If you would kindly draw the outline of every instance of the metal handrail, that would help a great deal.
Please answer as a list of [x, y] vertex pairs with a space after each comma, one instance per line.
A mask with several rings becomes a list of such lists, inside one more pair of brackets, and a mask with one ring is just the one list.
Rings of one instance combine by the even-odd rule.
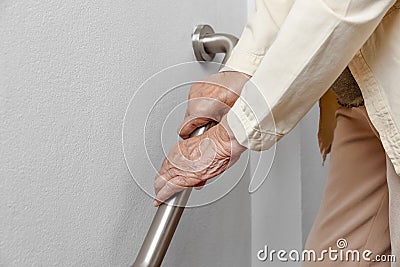
[[[148, 231], [137, 257], [132, 267], [160, 267], [179, 222], [192, 190], [192, 188], [188, 188], [176, 194], [164, 203], [159, 206]], [[195, 56], [198, 61], [211, 61], [214, 57], [216, 53], [226, 53], [221, 65], [225, 64], [233, 48], [236, 44], [238, 40], [234, 35], [215, 33], [211, 26], [207, 25], [198, 25], [192, 35], [192, 43]], [[191, 137], [200, 135], [216, 124], [214, 121], [204, 126], [197, 129], [189, 136]]]

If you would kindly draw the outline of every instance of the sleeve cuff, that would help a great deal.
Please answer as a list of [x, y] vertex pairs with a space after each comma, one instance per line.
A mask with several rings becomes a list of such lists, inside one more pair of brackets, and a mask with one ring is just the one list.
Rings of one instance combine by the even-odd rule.
[[225, 65], [220, 71], [220, 72], [227, 71], [238, 71], [246, 74], [252, 76], [256, 71], [262, 60], [264, 56], [265, 55], [258, 55], [250, 52], [240, 51], [234, 49], [231, 55]]
[[283, 137], [283, 134], [280, 134], [275, 131], [262, 131], [253, 112], [249, 106], [240, 98], [239, 98], [234, 105], [227, 115], [227, 120], [228, 124], [232, 131], [235, 137], [239, 143], [247, 148], [252, 150], [259, 151], [266, 150], [272, 147], [277, 141]]

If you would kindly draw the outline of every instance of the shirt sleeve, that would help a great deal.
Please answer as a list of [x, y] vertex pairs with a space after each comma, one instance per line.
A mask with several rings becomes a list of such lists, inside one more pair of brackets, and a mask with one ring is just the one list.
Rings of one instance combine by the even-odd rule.
[[293, 4], [294, 0], [256, 0], [256, 11], [251, 16], [242, 33], [238, 43], [233, 50], [231, 55], [225, 65], [220, 71], [234, 70], [242, 72], [252, 76], [260, 64], [266, 52], [275, 39], [278, 32], [290, 9]]
[[323, 94], [335, 80], [372, 33], [390, 7], [394, 4], [394, 0], [314, 0], [297, 0], [292, 7], [274, 41], [270, 46], [253, 76], [244, 88], [240, 97], [228, 113], [228, 123], [239, 143], [253, 150], [264, 150], [269, 148], [278, 140], [292, 129]]

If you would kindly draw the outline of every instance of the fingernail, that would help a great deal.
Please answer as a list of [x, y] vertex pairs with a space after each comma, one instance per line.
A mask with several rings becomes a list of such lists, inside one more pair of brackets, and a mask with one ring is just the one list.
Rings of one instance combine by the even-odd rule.
[[155, 200], [154, 200], [153, 204], [156, 208], [158, 206], [158, 202]]

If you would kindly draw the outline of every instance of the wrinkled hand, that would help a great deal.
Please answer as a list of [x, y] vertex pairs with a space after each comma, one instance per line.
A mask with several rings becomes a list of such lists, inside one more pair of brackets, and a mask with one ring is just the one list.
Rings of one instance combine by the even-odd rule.
[[155, 179], [155, 188], [156, 198], [154, 202], [156, 207], [176, 193], [185, 189], [185, 188], [203, 185], [205, 181], [214, 177], [225, 171], [239, 159], [241, 153], [247, 149], [237, 142], [226, 121], [226, 115], [220, 123], [213, 127], [203, 134], [178, 142], [171, 150], [166, 159], [165, 159], [159, 172]]
[[249, 75], [240, 72], [232, 71], [228, 71], [215, 74], [208, 77], [203, 81], [195, 83], [191, 88], [189, 94], [189, 99], [185, 116], [185, 118], [178, 131], [179, 135], [184, 139], [188, 138], [191, 133], [197, 128], [206, 125], [208, 122], [213, 121], [220, 122], [222, 118], [229, 110], [237, 100], [243, 88], [243, 87], [250, 77]]

